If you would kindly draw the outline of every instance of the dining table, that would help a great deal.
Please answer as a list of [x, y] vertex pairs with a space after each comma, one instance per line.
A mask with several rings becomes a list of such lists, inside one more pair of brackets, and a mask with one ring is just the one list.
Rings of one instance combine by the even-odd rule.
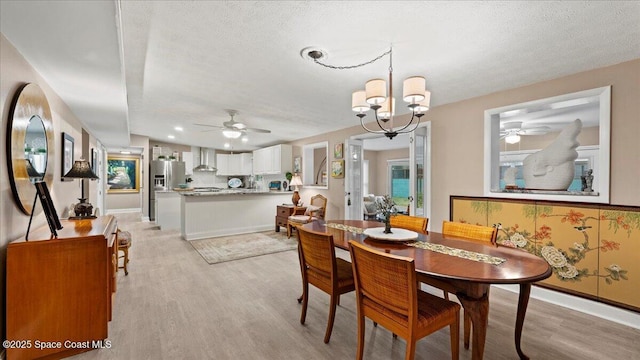
[[489, 292], [491, 284], [519, 284], [519, 295], [515, 328], [515, 348], [520, 359], [530, 359], [521, 349], [522, 332], [532, 284], [549, 277], [552, 273], [551, 267], [544, 259], [519, 249], [491, 244], [483, 241], [458, 238], [435, 232], [414, 233], [406, 238], [407, 230], [397, 231], [404, 236], [393, 236], [384, 239], [380, 236], [369, 236], [364, 233], [378, 234], [372, 230], [385, 226], [379, 221], [353, 220], [316, 221], [303, 225], [304, 229], [333, 235], [334, 247], [349, 250], [349, 241], [353, 240], [376, 250], [413, 259], [418, 280], [456, 295], [465, 311], [470, 317], [472, 326], [471, 343], [472, 359], [483, 359], [487, 329], [489, 306]]

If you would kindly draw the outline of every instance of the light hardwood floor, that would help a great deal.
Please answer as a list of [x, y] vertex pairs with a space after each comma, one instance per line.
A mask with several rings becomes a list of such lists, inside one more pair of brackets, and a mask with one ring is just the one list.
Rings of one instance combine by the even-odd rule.
[[[290, 251], [212, 265], [208, 265], [187, 241], [181, 240], [178, 232], [159, 231], [152, 223], [140, 223], [138, 214], [118, 215], [120, 227], [133, 233], [133, 244], [130, 250], [129, 276], [120, 270], [113, 319], [108, 329], [112, 347], [76, 355], [75, 359], [354, 359], [356, 349], [356, 311], [353, 293], [344, 295], [339, 306], [330, 343], [324, 345], [323, 338], [327, 319], [329, 297], [311, 285], [309, 307], [305, 326], [299, 323], [300, 307], [296, 300], [301, 292], [300, 272], [296, 252]], [[640, 359], [640, 331], [578, 312], [532, 299], [529, 304], [523, 337], [523, 351], [533, 359], [617, 359]], [[517, 359], [513, 339], [517, 295], [494, 287], [491, 292], [490, 317], [484, 358], [490, 360]], [[365, 359], [404, 359], [405, 343], [381, 327], [375, 328], [367, 321], [365, 343]], [[416, 359], [450, 359], [448, 328], [418, 341]], [[470, 351], [464, 350], [461, 343], [461, 359], [470, 359]]]

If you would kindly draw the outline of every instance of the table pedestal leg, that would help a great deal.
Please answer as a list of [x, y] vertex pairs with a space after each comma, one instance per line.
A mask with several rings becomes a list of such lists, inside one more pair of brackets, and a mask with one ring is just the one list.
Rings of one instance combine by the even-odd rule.
[[530, 358], [522, 352], [521, 347], [521, 338], [523, 327], [525, 317], [529, 299], [531, 287], [531, 283], [521, 283], [520, 286], [520, 290], [518, 303], [516, 323], [515, 330], [515, 344], [517, 352], [521, 360], [527, 360]]
[[458, 293], [459, 302], [460, 301], [464, 308], [465, 313], [471, 317], [472, 327], [472, 360], [481, 360], [483, 357], [486, 335], [488, 320], [488, 312], [489, 308], [488, 293], [479, 298], [472, 298]]

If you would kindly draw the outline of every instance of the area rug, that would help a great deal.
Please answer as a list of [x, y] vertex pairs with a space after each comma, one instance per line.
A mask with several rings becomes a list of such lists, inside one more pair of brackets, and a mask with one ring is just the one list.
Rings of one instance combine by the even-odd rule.
[[297, 248], [297, 242], [295, 238], [287, 239], [286, 232], [277, 233], [273, 231], [263, 232], [220, 237], [189, 241], [195, 250], [200, 254], [207, 263], [212, 264], [258, 256], [291, 250]]

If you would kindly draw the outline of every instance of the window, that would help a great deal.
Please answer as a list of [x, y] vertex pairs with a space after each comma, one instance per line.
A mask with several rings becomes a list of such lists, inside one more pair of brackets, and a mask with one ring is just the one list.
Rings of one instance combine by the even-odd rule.
[[410, 194], [409, 181], [410, 173], [409, 160], [389, 160], [388, 165], [389, 193], [398, 207], [402, 207], [406, 208], [408, 206], [409, 202], [408, 198]]
[[362, 173], [363, 181], [363, 190], [361, 194], [366, 195], [370, 194], [369, 189], [369, 160], [364, 160], [363, 163], [363, 175]]

